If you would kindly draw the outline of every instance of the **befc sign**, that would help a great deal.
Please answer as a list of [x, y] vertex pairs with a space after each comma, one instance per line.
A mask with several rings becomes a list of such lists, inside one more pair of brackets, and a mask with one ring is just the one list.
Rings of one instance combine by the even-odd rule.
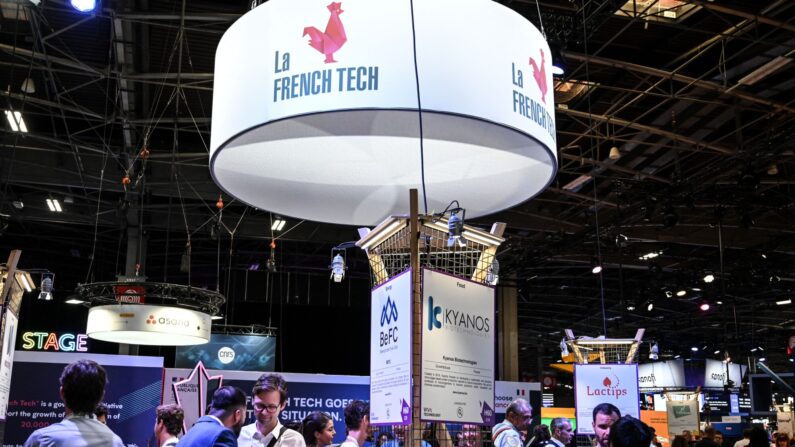
[[623, 396], [628, 395], [628, 389], [620, 386], [620, 381], [617, 376], [614, 375], [612, 380], [606, 375], [599, 386], [586, 385], [586, 394], [589, 396], [599, 396], [612, 397], [619, 400]]
[[[389, 295], [386, 302], [382, 308], [381, 312], [380, 323], [381, 328], [379, 338], [381, 347], [387, 346], [398, 341], [398, 326], [389, 326], [388, 328], [384, 328], [385, 325], [396, 324], [398, 319], [398, 312], [396, 304], [392, 301]], [[391, 285], [386, 287], [391, 288]]]

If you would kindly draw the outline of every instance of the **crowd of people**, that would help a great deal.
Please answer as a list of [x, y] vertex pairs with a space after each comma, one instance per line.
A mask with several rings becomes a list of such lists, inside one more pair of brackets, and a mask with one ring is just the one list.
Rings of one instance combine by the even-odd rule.
[[[332, 416], [322, 411], [313, 411], [289, 427], [281, 423], [279, 416], [287, 401], [287, 384], [281, 375], [265, 373], [258, 378], [251, 392], [251, 401], [255, 420], [246, 426], [248, 397], [243, 390], [232, 386], [222, 386], [214, 392], [206, 413], [183, 434], [185, 412], [176, 404], [161, 405], [155, 409], [153, 435], [161, 447], [326, 447], [331, 446], [336, 433]], [[124, 443], [106, 424], [108, 409], [102, 402], [108, 375], [103, 367], [91, 360], [81, 360], [65, 366], [60, 378], [60, 394], [66, 410], [62, 421], [34, 431], [26, 441], [25, 447], [124, 447]], [[526, 436], [534, 411], [526, 400], [518, 398], [506, 408], [505, 420], [493, 426], [491, 440], [494, 447], [565, 447], [573, 444], [574, 433], [571, 421], [566, 418], [555, 418], [548, 424], [534, 427], [530, 436]], [[592, 413], [593, 447], [661, 447], [653, 429], [638, 419], [624, 415], [613, 404], [603, 403], [594, 408]], [[369, 403], [354, 399], [344, 409], [346, 440], [338, 447], [404, 447], [407, 427], [396, 425], [392, 433], [383, 432], [373, 435], [369, 419]], [[479, 447], [483, 440], [478, 426], [464, 424], [457, 436], [451, 437], [444, 425], [429, 423], [422, 428], [421, 447]], [[708, 425], [696, 438], [687, 430], [671, 439], [671, 447], [725, 447], [724, 435]], [[733, 447], [791, 447], [791, 441], [787, 433], [774, 434], [772, 444], [766, 430], [759, 425], [743, 432], [743, 438], [735, 443]]]

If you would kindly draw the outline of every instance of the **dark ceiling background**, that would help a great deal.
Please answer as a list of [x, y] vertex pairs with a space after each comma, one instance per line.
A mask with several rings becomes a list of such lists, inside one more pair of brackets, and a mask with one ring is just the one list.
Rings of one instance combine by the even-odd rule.
[[[790, 1], [624, 1], [551, 0], [538, 2], [545, 31], [568, 65], [566, 75], [555, 83], [560, 170], [554, 183], [536, 198], [498, 214], [467, 222], [487, 229], [495, 221], [507, 222], [506, 241], [499, 253], [502, 288], [515, 288], [519, 296], [520, 362], [534, 376], [539, 362], [555, 362], [564, 327], [580, 335], [632, 336], [638, 327], [646, 328], [646, 339], [659, 341], [663, 356], [714, 356], [715, 351], [729, 350], [736, 361], [747, 361], [754, 347], [764, 346], [768, 362], [778, 369], [790, 368], [783, 349], [795, 323], [795, 305], [775, 305], [792, 294], [795, 260], [793, 213], [795, 90], [795, 4]], [[46, 268], [56, 273], [55, 301], [46, 303], [30, 298], [23, 311], [23, 325], [83, 324], [86, 309], [63, 304], [78, 283], [112, 280], [138, 262], [147, 278], [221, 290], [229, 300], [223, 311], [228, 324], [269, 324], [278, 328], [283, 371], [367, 373], [367, 330], [369, 271], [363, 253], [348, 249], [349, 276], [339, 285], [328, 280], [332, 246], [357, 238], [355, 228], [289, 218], [283, 232], [270, 232], [273, 214], [224, 199], [222, 212], [215, 206], [220, 194], [207, 168], [215, 48], [225, 29], [251, 6], [249, 1], [106, 0], [95, 15], [79, 14], [62, 1], [43, 0], [37, 7], [26, 1], [0, 0], [0, 83], [3, 108], [22, 111], [29, 133], [13, 132], [5, 121], [0, 128], [0, 250], [23, 249], [22, 268]], [[535, 1], [501, 1], [536, 24], [540, 21]], [[773, 61], [783, 64], [751, 83], [746, 77]], [[65, 210], [57, 214], [46, 209], [45, 198], [58, 198]], [[37, 85], [35, 93], [24, 93], [20, 87], [28, 77]], [[605, 267], [600, 276], [590, 273], [594, 259]], [[701, 280], [707, 271], [718, 276], [710, 285]], [[263, 271], [272, 256], [278, 272]], [[622, 154], [617, 160], [609, 156], [614, 145]], [[182, 264], [190, 241], [189, 269]]]

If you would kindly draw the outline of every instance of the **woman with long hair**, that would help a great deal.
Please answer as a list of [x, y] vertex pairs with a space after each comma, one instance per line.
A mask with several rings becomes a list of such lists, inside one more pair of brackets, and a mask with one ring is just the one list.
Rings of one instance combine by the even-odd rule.
[[317, 411], [313, 411], [304, 418], [302, 425], [303, 436], [307, 447], [326, 447], [332, 443], [335, 434], [335, 430], [332, 418], [328, 413]]

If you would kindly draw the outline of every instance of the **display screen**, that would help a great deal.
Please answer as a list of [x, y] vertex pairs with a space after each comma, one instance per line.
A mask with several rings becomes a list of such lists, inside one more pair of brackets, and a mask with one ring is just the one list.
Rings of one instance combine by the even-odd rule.
[[240, 335], [212, 334], [210, 342], [206, 344], [182, 347], [177, 347], [175, 366], [179, 368], [193, 368], [201, 360], [207, 369], [213, 369], [247, 371], [273, 371], [275, 367], [276, 337], [256, 335]]

